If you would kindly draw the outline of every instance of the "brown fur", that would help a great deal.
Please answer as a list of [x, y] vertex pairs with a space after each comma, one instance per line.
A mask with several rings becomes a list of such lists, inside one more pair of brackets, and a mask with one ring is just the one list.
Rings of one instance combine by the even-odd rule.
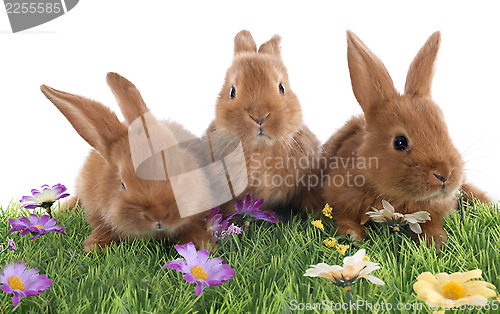
[[[399, 213], [411, 213], [423, 210], [430, 212], [431, 220], [421, 225], [423, 231], [421, 235], [434, 240], [438, 251], [447, 238], [442, 226], [442, 219], [453, 209], [456, 192], [464, 182], [464, 164], [459, 153], [451, 141], [441, 110], [432, 100], [430, 94], [432, 80], [433, 66], [440, 43], [440, 33], [436, 32], [428, 39], [411, 64], [406, 81], [405, 92], [402, 96], [395, 89], [391, 79], [383, 64], [364, 44], [354, 33], [347, 31], [348, 61], [353, 91], [365, 115], [352, 118], [346, 125], [330, 138], [324, 146], [326, 158], [335, 157], [345, 158], [352, 157], [363, 158], [378, 157], [378, 165], [370, 167], [349, 166], [345, 168], [328, 170], [330, 179], [338, 175], [345, 178], [349, 173], [353, 176], [359, 175], [366, 179], [366, 184], [358, 186], [324, 184], [323, 195], [326, 201], [332, 205], [336, 222], [340, 233], [347, 234], [359, 239], [364, 237], [362, 226], [367, 220], [366, 212], [373, 207], [381, 208], [381, 201], [385, 200], [392, 204]], [[393, 138], [402, 135], [408, 138], [409, 146], [407, 151], [399, 151], [393, 148]], [[448, 180], [443, 184], [435, 175], [443, 176]]]
[[465, 198], [469, 201], [473, 201], [475, 199], [479, 200], [481, 202], [485, 203], [489, 203], [492, 201], [491, 200], [487, 194], [487, 193], [481, 190], [473, 185], [469, 183], [464, 183], [466, 184], [463, 184], [460, 190], [464, 193]]
[[[273, 209], [277, 206], [291, 206], [311, 209], [320, 207], [321, 203], [313, 193], [307, 189], [307, 183], [297, 182], [296, 177], [315, 175], [311, 160], [319, 156], [319, 141], [303, 122], [301, 108], [297, 98], [290, 88], [287, 71], [280, 57], [280, 38], [277, 34], [269, 41], [261, 45], [258, 51], [250, 32], [243, 30], [235, 36], [234, 57], [233, 62], [227, 73], [216, 107], [216, 118], [207, 131], [227, 133], [237, 135], [242, 143], [247, 164], [249, 184], [246, 190], [236, 197], [240, 199], [247, 193], [251, 193], [254, 199], [261, 198], [265, 200], [263, 208]], [[303, 167], [295, 166], [291, 163], [287, 166], [279, 166], [280, 159], [294, 159], [297, 165], [300, 157], [304, 160]], [[265, 120], [262, 124], [262, 132], [266, 135], [259, 135], [260, 127], [252, 117], [259, 120]], [[224, 206], [225, 211], [234, 210], [234, 201]], [[229, 92], [234, 85], [237, 94], [232, 100]], [[279, 184], [278, 178], [288, 178], [288, 184]], [[281, 93], [278, 86], [281, 81], [285, 89], [285, 94]], [[272, 178], [276, 178], [273, 185]]]
[[[137, 177], [132, 164], [128, 136], [128, 124], [148, 111], [146, 106], [139, 92], [132, 83], [115, 73], [108, 73], [108, 82], [116, 97], [127, 122], [122, 124], [113, 112], [98, 102], [82, 97], [59, 91], [44, 85], [40, 86], [42, 91], [71, 123], [75, 129], [95, 150], [92, 150], [77, 180], [76, 191], [80, 203], [87, 215], [87, 219], [94, 230], [84, 243], [84, 250], [101, 249], [113, 242], [117, 242], [124, 238], [152, 237], [157, 239], [168, 238], [186, 243], [192, 242], [199, 247], [213, 245], [215, 241], [206, 229], [204, 217], [207, 213], [181, 218], [173, 193], [170, 181], [159, 181], [143, 180]], [[170, 125], [166, 125], [164, 132], [170, 136]], [[127, 190], [122, 189], [120, 179], [124, 182]]]

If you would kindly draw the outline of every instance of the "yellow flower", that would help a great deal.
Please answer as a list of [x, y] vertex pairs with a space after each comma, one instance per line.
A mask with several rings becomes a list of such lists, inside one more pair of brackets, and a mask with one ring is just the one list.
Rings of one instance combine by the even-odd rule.
[[332, 209], [329, 205], [328, 203], [327, 203], [322, 211], [324, 216], [325, 216], [329, 218], [333, 218], [332, 213]]
[[482, 271], [477, 269], [463, 273], [458, 272], [453, 274], [441, 273], [434, 275], [429, 272], [423, 273], [417, 277], [417, 281], [413, 286], [419, 300], [425, 301], [427, 305], [431, 306], [433, 309], [442, 308], [447, 309], [469, 304], [477, 306], [483, 306], [487, 303], [487, 299], [496, 296], [494, 285], [484, 281], [470, 280], [474, 278], [481, 278]]
[[[345, 254], [349, 247], [348, 245], [337, 245], [336, 248], [337, 252], [342, 255], [346, 255]], [[363, 259], [364, 261], [364, 258]]]
[[363, 261], [365, 261], [369, 262], [370, 260], [369, 256], [365, 255], [363, 259]]
[[328, 247], [332, 247], [332, 248], [337, 246], [337, 242], [335, 238], [331, 237], [328, 237], [330, 238], [324, 240], [323, 243], [324, 245]]
[[324, 227], [321, 221], [322, 220], [317, 220], [310, 222], [316, 227], [324, 231]]

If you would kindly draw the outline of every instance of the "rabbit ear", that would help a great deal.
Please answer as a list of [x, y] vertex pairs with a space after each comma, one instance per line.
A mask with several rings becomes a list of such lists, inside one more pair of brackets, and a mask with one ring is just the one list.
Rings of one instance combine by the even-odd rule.
[[394, 98], [397, 94], [391, 78], [381, 60], [372, 52], [365, 45], [353, 32], [347, 30], [348, 56], [348, 63], [353, 91], [356, 98], [363, 110], [366, 116], [369, 117], [378, 104], [385, 100]]
[[111, 89], [115, 97], [124, 116], [126, 121], [129, 125], [135, 120], [140, 117], [145, 113], [149, 111], [139, 91], [134, 84], [129, 81], [123, 77], [116, 73], [111, 72], [107, 74], [107, 82]]
[[235, 37], [234, 42], [234, 54], [236, 55], [242, 52], [257, 52], [256, 44], [252, 36], [249, 31], [245, 30], [241, 30]]
[[420, 50], [412, 62], [409, 69], [405, 85], [405, 94], [416, 96], [430, 96], [434, 65], [435, 59], [436, 59], [441, 39], [440, 38], [440, 32], [438, 31], [431, 35], [424, 45]]
[[280, 47], [281, 37], [278, 35], [274, 35], [270, 40], [265, 43], [261, 45], [258, 51], [260, 53], [265, 53], [273, 55], [280, 56]]
[[45, 85], [41, 85], [41, 90], [44, 94], [59, 110], [64, 115], [81, 137], [85, 140], [101, 154], [107, 161], [111, 161], [111, 148], [116, 140], [128, 131], [111, 110], [100, 103], [81, 96], [74, 95], [54, 89]]

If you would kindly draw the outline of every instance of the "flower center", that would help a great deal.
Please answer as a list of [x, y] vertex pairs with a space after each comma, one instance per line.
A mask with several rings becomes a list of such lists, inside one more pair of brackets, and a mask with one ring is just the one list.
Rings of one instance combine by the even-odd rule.
[[35, 227], [39, 229], [44, 229], [44, 227], [40, 225], [33, 225], [33, 227]]
[[198, 266], [194, 266], [191, 270], [191, 272], [194, 278], [199, 279], [207, 280], [208, 277], [206, 273], [202, 267]]
[[14, 276], [13, 276], [9, 278], [8, 281], [9, 286], [13, 289], [17, 289], [23, 291], [24, 291], [25, 287], [22, 281], [18, 277]]
[[463, 297], [464, 295], [465, 290], [463, 286], [455, 281], [451, 281], [446, 284], [440, 287], [443, 291], [446, 298], [453, 300], [457, 300]]

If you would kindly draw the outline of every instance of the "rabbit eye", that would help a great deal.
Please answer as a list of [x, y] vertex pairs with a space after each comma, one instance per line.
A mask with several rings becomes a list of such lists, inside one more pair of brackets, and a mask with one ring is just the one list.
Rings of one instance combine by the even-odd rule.
[[280, 82], [278, 86], [280, 93], [284, 95], [285, 94], [285, 90], [284, 85]]
[[408, 139], [404, 136], [398, 136], [394, 138], [394, 142], [393, 144], [395, 149], [401, 151], [406, 151], [408, 148]]
[[236, 92], [236, 90], [234, 86], [232, 86], [230, 90], [230, 98], [233, 99], [234, 99]]
[[121, 181], [121, 187], [124, 188], [122, 189], [126, 191], [126, 188], [124, 183], [122, 179]]
[[143, 216], [145, 220], [150, 221], [154, 221], [154, 219], [147, 214], [143, 212]]

